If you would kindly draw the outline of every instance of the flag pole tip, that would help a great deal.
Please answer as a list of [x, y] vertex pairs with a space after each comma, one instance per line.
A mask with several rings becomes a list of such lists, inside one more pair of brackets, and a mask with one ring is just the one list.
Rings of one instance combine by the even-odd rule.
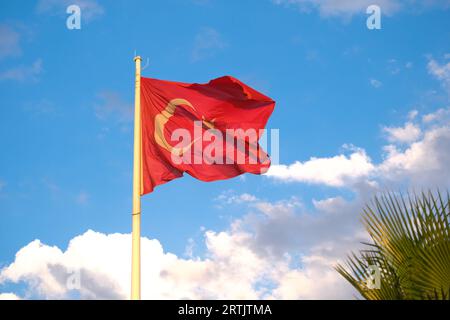
[[141, 60], [143, 59], [139, 56], [135, 56], [134, 59], [134, 61]]

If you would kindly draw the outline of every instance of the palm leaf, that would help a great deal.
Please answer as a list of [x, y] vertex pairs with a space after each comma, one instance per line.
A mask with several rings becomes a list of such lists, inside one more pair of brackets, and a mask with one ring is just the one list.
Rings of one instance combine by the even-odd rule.
[[[348, 256], [346, 266], [340, 264], [336, 266], [336, 270], [348, 281], [354, 286], [361, 296], [367, 299], [450, 299], [450, 218], [449, 194], [447, 190], [445, 198], [439, 190], [434, 194], [430, 192], [405, 196], [390, 192], [374, 198], [372, 202], [364, 209], [362, 219], [364, 225], [373, 243], [367, 244], [371, 250], [361, 250], [358, 255], [354, 253]], [[381, 289], [368, 289], [366, 284], [369, 277], [368, 271], [370, 266], [375, 266], [380, 270], [381, 284]]]

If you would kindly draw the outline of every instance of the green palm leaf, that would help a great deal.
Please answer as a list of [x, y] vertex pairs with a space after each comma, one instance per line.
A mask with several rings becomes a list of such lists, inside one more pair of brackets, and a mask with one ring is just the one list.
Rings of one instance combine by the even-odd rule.
[[[373, 242], [367, 245], [370, 249], [360, 251], [358, 255], [354, 253], [348, 256], [346, 266], [340, 264], [335, 268], [345, 279], [351, 283], [362, 296], [367, 299], [450, 299], [450, 218], [449, 193], [444, 197], [438, 190], [435, 195], [431, 192], [405, 196], [388, 193], [375, 198], [365, 209], [362, 217], [363, 223]], [[377, 289], [369, 289], [366, 282], [372, 277], [370, 272], [375, 267], [379, 272], [381, 286]]]

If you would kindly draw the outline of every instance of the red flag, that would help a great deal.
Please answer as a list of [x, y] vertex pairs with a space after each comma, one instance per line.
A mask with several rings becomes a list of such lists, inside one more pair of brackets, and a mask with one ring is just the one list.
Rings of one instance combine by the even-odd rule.
[[271, 164], [267, 154], [260, 148], [258, 142], [275, 104], [273, 100], [232, 77], [227, 76], [211, 80], [208, 84], [193, 84], [145, 78], [141, 77], [141, 115], [142, 137], [142, 194], [151, 193], [156, 186], [182, 176], [185, 171], [192, 176], [203, 181], [212, 181], [231, 178], [246, 172], [257, 174], [265, 173]]

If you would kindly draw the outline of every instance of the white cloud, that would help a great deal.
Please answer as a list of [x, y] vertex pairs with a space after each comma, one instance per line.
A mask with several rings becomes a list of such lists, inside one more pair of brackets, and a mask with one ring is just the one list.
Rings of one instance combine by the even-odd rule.
[[280, 275], [279, 284], [272, 293], [272, 297], [276, 299], [317, 299], [319, 296], [321, 300], [330, 299], [351, 299], [353, 291], [351, 287], [332, 267], [340, 260], [328, 257], [321, 252], [318, 252], [301, 258], [303, 269], [291, 269], [286, 271]]
[[[250, 214], [248, 222], [235, 220], [230, 229], [222, 232], [205, 231], [206, 254], [203, 258], [195, 257], [191, 251], [189, 259], [182, 259], [170, 253], [166, 253], [158, 241], [143, 237], [141, 241], [142, 249], [142, 298], [147, 299], [254, 299], [279, 298], [283, 299], [351, 298], [351, 289], [332, 268], [339, 256], [343, 255], [348, 246], [332, 244], [317, 246], [309, 253], [299, 258], [289, 255], [283, 246], [274, 246], [278, 252], [267, 255], [255, 238], [263, 238], [265, 230], [246, 231], [246, 227], [252, 227]], [[46, 245], [37, 240], [31, 242], [17, 252], [14, 262], [0, 270], [0, 284], [15, 283], [26, 283], [26, 289], [23, 298], [39, 298], [62, 299], [79, 296], [83, 299], [128, 299], [130, 284], [131, 239], [129, 234], [104, 234], [92, 231], [87, 232], [72, 239], [65, 251], [53, 246]], [[79, 288], [69, 288], [70, 280], [75, 274], [79, 279]], [[269, 218], [277, 221], [284, 222], [285, 217], [274, 215]], [[318, 235], [313, 243], [322, 242], [322, 238]], [[314, 226], [307, 223], [302, 230]], [[288, 233], [288, 237], [297, 236], [293, 233]], [[297, 224], [302, 222], [298, 215]], [[340, 228], [335, 223], [332, 228]], [[293, 279], [296, 283], [291, 283], [288, 279]], [[303, 264], [301, 268], [295, 267], [299, 264]]]
[[373, 86], [374, 88], [378, 88], [382, 86], [382, 82], [376, 79], [372, 79], [374, 78], [370, 79], [369, 81], [372, 87]]
[[[15, 260], [12, 264], [2, 270], [0, 274], [0, 283], [7, 281], [17, 282], [24, 281], [28, 284], [28, 291], [40, 297], [51, 298], [62, 298], [69, 294], [69, 290], [66, 283], [75, 270], [80, 270], [80, 278], [81, 284], [80, 295], [85, 298], [119, 298], [125, 296], [125, 288], [120, 288], [120, 283], [125, 281], [129, 271], [126, 266], [129, 253], [125, 242], [130, 239], [127, 235], [114, 234], [109, 236], [89, 231], [71, 240], [68, 249], [64, 252], [58, 248], [45, 245], [38, 240], [32, 242], [17, 252]], [[158, 244], [149, 240], [143, 240], [144, 248], [158, 253]], [[116, 250], [118, 257], [114, 258]], [[123, 255], [119, 259], [119, 252]]]
[[433, 59], [430, 59], [428, 63], [428, 70], [431, 75], [432, 75], [441, 82], [442, 86], [447, 92], [450, 96], [450, 61], [446, 63], [445, 62], [441, 63], [440, 63]]
[[[301, 206], [292, 206], [291, 200], [275, 202], [268, 214], [266, 206], [251, 206], [257, 208], [258, 212], [253, 212], [239, 220], [234, 222], [233, 227], [238, 230], [246, 230], [252, 234], [247, 243], [254, 251], [263, 256], [279, 260], [287, 254], [301, 253], [309, 257], [312, 248], [328, 243], [332, 244], [334, 257], [345, 257], [345, 250], [355, 246], [361, 241], [367, 239], [360, 234], [361, 226], [358, 219], [362, 205], [367, 199], [367, 195], [373, 193], [376, 189], [368, 186], [359, 188], [353, 201], [336, 198], [319, 200], [314, 201], [315, 208], [311, 209]], [[332, 268], [332, 264], [327, 267]]]
[[192, 259], [194, 256], [194, 249], [196, 244], [194, 239], [193, 238], [189, 238], [187, 242], [187, 244], [185, 248], [185, 252], [184, 253], [187, 257]]
[[342, 207], [346, 206], [346, 202], [342, 197], [338, 196], [337, 197], [333, 197], [325, 199], [319, 200], [317, 200], [313, 199], [313, 204], [316, 209], [320, 211], [327, 212], [334, 212], [337, 207]]
[[[263, 296], [267, 291], [257, 286], [258, 282], [266, 277], [274, 280], [273, 268], [286, 268], [286, 262], [270, 261], [259, 257], [245, 245], [249, 235], [242, 232], [231, 233], [207, 231], [205, 235], [205, 241], [208, 251], [207, 257], [203, 259], [181, 259], [170, 253], [165, 253], [157, 240], [142, 238], [142, 295], [144, 299], [218, 299], [255, 299]], [[28, 297], [59, 298], [69, 298], [72, 291], [67, 288], [68, 279], [78, 270], [80, 278], [79, 295], [84, 299], [127, 299], [130, 285], [130, 274], [131, 240], [130, 235], [120, 234], [105, 235], [91, 230], [71, 240], [66, 251], [43, 244], [38, 240], [33, 241], [19, 251], [13, 263], [3, 269], [0, 274], [0, 283], [24, 281], [27, 285]]]
[[446, 108], [441, 108], [434, 112], [430, 113], [427, 114], [422, 117], [422, 121], [427, 124], [439, 122], [440, 123], [450, 123], [450, 107]]
[[0, 293], [0, 300], [20, 300], [20, 298], [16, 295], [13, 293]]
[[408, 122], [402, 127], [384, 127], [383, 130], [388, 136], [388, 141], [395, 143], [399, 142], [400, 143], [410, 143], [416, 141], [420, 138], [421, 134], [421, 130], [419, 126], [412, 123]]
[[[349, 16], [356, 14], [365, 14], [368, 6], [375, 3], [371, 0], [273, 0], [274, 3], [279, 5], [294, 6], [298, 7], [303, 12], [309, 12], [313, 10], [318, 10], [322, 16], [326, 17], [331, 16], [338, 16], [342, 15]], [[392, 14], [396, 12], [400, 9], [401, 5], [400, 1], [396, 0], [378, 0], [375, 4], [381, 7], [383, 13], [388, 14]]]
[[371, 159], [367, 155], [364, 150], [358, 149], [348, 156], [342, 154], [327, 158], [312, 158], [304, 162], [297, 161], [290, 165], [272, 165], [266, 175], [266, 176], [285, 181], [293, 181], [310, 183], [315, 184], [321, 184], [338, 187], [359, 179], [368, 177], [374, 169]]
[[418, 188], [425, 187], [448, 186], [450, 182], [450, 171], [447, 166], [450, 160], [450, 153], [447, 151], [450, 150], [450, 126], [440, 126], [442, 127], [433, 128], [425, 132], [423, 139], [413, 143], [403, 150], [391, 145], [386, 147], [387, 154], [385, 159], [378, 167], [379, 175], [386, 180], [403, 181], [407, 181], [413, 186]]
[[410, 120], [410, 121], [415, 119], [418, 115], [419, 114], [418, 110], [411, 110], [408, 114], [408, 120]]
[[0, 81], [3, 80], [25, 81], [37, 81], [39, 76], [43, 71], [42, 63], [42, 59], [36, 59], [31, 66], [25, 66], [23, 65], [16, 67], [0, 72]]
[[248, 207], [258, 209], [257, 213], [253, 211], [241, 219], [234, 221], [228, 233], [233, 236], [244, 232], [248, 235], [241, 245], [246, 246], [265, 260], [274, 261], [281, 261], [286, 260], [290, 263], [273, 265], [272, 273], [273, 289], [267, 292], [266, 298], [285, 299], [347, 299], [352, 298], [353, 290], [333, 268], [337, 262], [342, 260], [350, 250], [358, 248], [361, 241], [367, 241], [367, 236], [361, 230], [358, 218], [362, 204], [366, 201], [368, 192], [361, 188], [353, 201], [347, 201], [340, 197], [326, 199], [314, 201], [315, 209], [311, 211], [307, 209], [294, 198], [289, 200], [272, 203], [260, 200], [256, 203], [250, 203]]
[[252, 208], [253, 207], [257, 208], [260, 212], [264, 214], [268, 217], [272, 218], [286, 216], [284, 217], [292, 216], [296, 210], [302, 206], [301, 202], [295, 197], [293, 197], [286, 201], [279, 201], [274, 203], [260, 200], [256, 201], [258, 202], [252, 204]]
[[373, 163], [364, 150], [360, 149], [351, 154], [350, 157], [341, 154], [333, 157], [325, 158], [313, 158], [304, 162], [297, 161], [290, 165], [280, 165], [272, 166], [266, 174], [268, 177], [288, 182], [295, 182], [310, 183], [335, 187], [351, 187], [359, 184], [374, 185], [377, 181], [402, 183], [406, 181], [412, 183], [417, 187], [435, 187], [439, 185], [447, 186], [450, 182], [450, 171], [447, 164], [450, 160], [450, 113], [449, 109], [441, 109], [429, 114], [422, 117], [424, 123], [421, 127], [408, 122], [402, 127], [392, 127], [383, 129], [388, 135], [388, 139], [392, 143], [384, 146], [384, 159], [379, 163]]
[[416, 12], [432, 8], [449, 8], [449, 0], [436, 0], [420, 1], [410, 0], [406, 1], [400, 0], [380, 0], [376, 1], [370, 0], [272, 0], [276, 5], [292, 6], [297, 8], [302, 12], [310, 12], [316, 9], [323, 17], [344, 16], [348, 17], [350, 16], [360, 14], [366, 14], [366, 8], [370, 5], [378, 5], [381, 9], [382, 14], [391, 15], [398, 13], [399, 11]]
[[206, 27], [201, 30], [195, 37], [193, 49], [191, 55], [191, 60], [194, 62], [213, 56], [217, 51], [224, 49], [227, 45], [218, 31], [210, 27]]
[[[324, 199], [316, 203], [317, 213], [307, 214], [297, 198], [272, 203], [258, 199], [250, 193], [235, 197], [251, 200], [239, 203], [253, 210], [245, 216], [232, 222], [229, 229], [221, 232], [204, 230], [206, 253], [200, 258], [193, 253], [194, 241], [190, 239], [186, 248], [188, 260], [164, 251], [159, 241], [142, 237], [142, 294], [144, 299], [301, 299], [352, 298], [352, 288], [334, 271], [333, 266], [350, 249], [366, 238], [358, 235], [359, 228], [356, 208], [361, 201], [349, 202], [343, 200]], [[0, 270], [0, 284], [25, 282], [27, 288], [23, 298], [68, 298], [79, 296], [83, 299], [127, 299], [130, 285], [131, 238], [129, 234], [104, 234], [92, 231], [87, 232], [72, 239], [65, 251], [57, 247], [46, 245], [37, 240], [31, 242], [17, 252], [14, 262]], [[75, 274], [79, 275], [80, 288], [74, 291], [68, 288], [67, 282]]]
[[100, 16], [104, 14], [104, 8], [95, 0], [39, 0], [37, 5], [36, 10], [38, 14], [66, 15], [66, 10], [68, 6], [73, 5], [78, 5], [81, 10], [81, 15], [82, 21], [86, 20], [88, 22], [95, 18]]
[[20, 43], [20, 34], [15, 30], [9, 26], [5, 24], [0, 24], [0, 59], [11, 56], [18, 56], [21, 52]]
[[247, 193], [239, 194], [241, 195], [237, 195], [231, 190], [227, 190], [229, 191], [222, 192], [215, 200], [221, 203], [222, 204], [239, 204], [245, 202], [253, 202], [257, 200], [258, 200], [256, 196]]

